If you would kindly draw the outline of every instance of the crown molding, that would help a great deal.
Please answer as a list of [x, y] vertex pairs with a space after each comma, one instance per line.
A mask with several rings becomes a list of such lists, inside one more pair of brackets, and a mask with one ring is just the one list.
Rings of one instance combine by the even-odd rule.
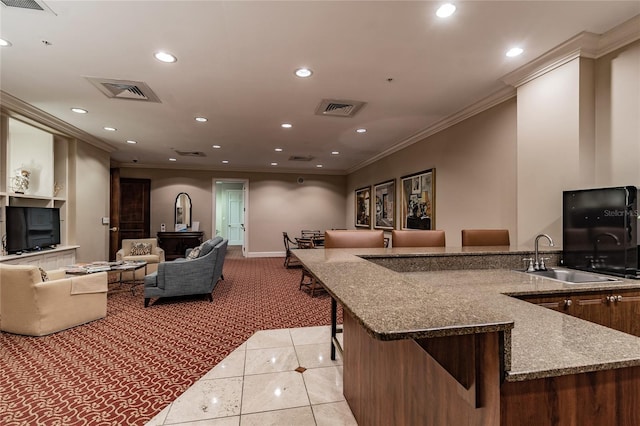
[[605, 33], [600, 37], [598, 49], [598, 57], [601, 57], [624, 46], [632, 43], [640, 39], [640, 14], [635, 16], [611, 30]]
[[601, 35], [589, 32], [582, 32], [545, 53], [537, 58], [503, 77], [502, 81], [509, 86], [485, 98], [409, 137], [398, 144], [347, 170], [348, 175], [402, 149], [441, 131], [511, 98], [516, 96], [516, 88], [579, 57], [596, 59], [640, 39], [640, 15], [636, 15], [623, 23]]
[[598, 46], [600, 35], [587, 32], [582, 32], [532, 61], [506, 75], [502, 79], [503, 82], [514, 87], [518, 87], [547, 73], [579, 57], [597, 58]]
[[482, 99], [447, 117], [412, 135], [393, 146], [347, 170], [347, 173], [350, 174], [379, 160], [442, 131], [472, 117], [501, 103], [516, 96], [516, 91], [514, 87], [507, 86]]
[[640, 15], [637, 15], [603, 34], [597, 34], [584, 31], [537, 58], [503, 77], [502, 81], [511, 86], [518, 87], [579, 57], [597, 59], [613, 51], [640, 39]]
[[0, 105], [4, 113], [11, 117], [27, 123], [57, 135], [74, 138], [80, 140], [96, 147], [110, 153], [117, 149], [102, 140], [79, 129], [5, 92], [0, 89]]

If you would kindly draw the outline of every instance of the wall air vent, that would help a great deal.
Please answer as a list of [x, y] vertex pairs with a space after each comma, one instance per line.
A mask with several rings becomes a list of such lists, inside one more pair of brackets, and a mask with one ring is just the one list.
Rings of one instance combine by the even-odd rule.
[[323, 99], [315, 110], [316, 115], [330, 116], [335, 117], [353, 117], [365, 104], [365, 102], [348, 100], [339, 100]]
[[291, 161], [299, 161], [306, 162], [310, 161], [314, 159], [314, 157], [310, 156], [303, 156], [291, 155], [288, 160]]
[[133, 100], [161, 103], [160, 99], [156, 95], [146, 83], [141, 82], [120, 80], [97, 78], [89, 77], [85, 77], [90, 82], [107, 97], [116, 99]]
[[181, 156], [190, 157], [206, 157], [206, 155], [204, 152], [196, 151], [183, 151], [175, 150], [176, 153]]

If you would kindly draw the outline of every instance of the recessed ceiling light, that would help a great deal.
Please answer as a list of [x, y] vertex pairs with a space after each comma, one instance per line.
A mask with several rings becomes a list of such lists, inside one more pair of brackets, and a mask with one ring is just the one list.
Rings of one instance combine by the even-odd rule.
[[339, 155], [339, 151], [332, 151], [331, 154], [334, 155]]
[[195, 117], [195, 121], [200, 122], [207, 122], [208, 120], [207, 118], [203, 117]]
[[211, 146], [215, 149], [219, 149], [222, 147], [219, 145], [213, 145]]
[[277, 152], [281, 152], [284, 150], [281, 148], [275, 148], [274, 150]]
[[368, 130], [364, 128], [360, 128], [355, 131], [358, 133], [366, 133], [367, 131]]
[[230, 162], [227, 160], [222, 160], [223, 165], [224, 164], [228, 164]]
[[117, 129], [113, 127], [106, 126], [105, 125], [104, 130], [109, 131], [117, 131]]
[[321, 164], [317, 164], [316, 166], [317, 168], [321, 168], [324, 166]]
[[279, 164], [276, 162], [271, 162], [271, 166], [276, 166]]
[[11, 42], [10, 42], [7, 40], [0, 38], [0, 47], [8, 47], [12, 46]]
[[88, 113], [88, 111], [84, 109], [75, 107], [70, 109], [72, 111], [79, 114], [84, 114]]
[[285, 128], [292, 128], [292, 124], [288, 123], [284, 123], [280, 125], [282, 126], [280, 127]]
[[518, 56], [523, 53], [523, 49], [518, 47], [515, 47], [510, 49], [506, 52], [506, 56], [509, 57], [514, 57]]
[[313, 72], [309, 69], [304, 67], [302, 68], [300, 68], [295, 71], [295, 75], [301, 78], [306, 78], [311, 76]]
[[175, 158], [169, 158], [169, 162], [170, 161], [174, 162], [178, 160]]
[[456, 10], [456, 6], [450, 3], [447, 3], [442, 5], [437, 9], [436, 14], [438, 17], [443, 18], [451, 16]]
[[127, 140], [126, 143], [131, 144], [137, 144], [137, 141], [133, 140]]
[[162, 62], [169, 63], [173, 63], [177, 61], [177, 58], [173, 55], [169, 53], [160, 51], [154, 54], [154, 57], [158, 60]]

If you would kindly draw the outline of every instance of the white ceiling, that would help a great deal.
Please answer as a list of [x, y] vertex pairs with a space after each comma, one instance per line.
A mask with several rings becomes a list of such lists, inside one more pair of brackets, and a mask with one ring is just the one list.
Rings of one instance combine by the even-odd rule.
[[[150, 166], [242, 170], [295, 171], [344, 173], [466, 107], [506, 87], [501, 78], [583, 31], [601, 34], [640, 13], [640, 1], [478, 1], [456, 2], [458, 12], [448, 19], [436, 18], [435, 11], [441, 2], [416, 1], [46, 1], [51, 11], [44, 12], [0, 6], [0, 36], [13, 44], [0, 49], [1, 90], [113, 146], [113, 162]], [[154, 103], [106, 98], [85, 77], [140, 81], [146, 83], [162, 101]], [[367, 105], [351, 119], [315, 115], [316, 106], [325, 98], [365, 101]], [[157, 50], [167, 50], [179, 58], [175, 64], [159, 63], [152, 55]], [[305, 65], [315, 72], [310, 79], [296, 78], [293, 70]], [[526, 50], [519, 58], [507, 58], [503, 53], [516, 44]], [[205, 152], [205, 158], [177, 157], [175, 150]], [[314, 157], [313, 161], [301, 163], [286, 160], [293, 155]], [[72, 107], [83, 107], [90, 112], [81, 116], [70, 111]], [[208, 123], [195, 123], [194, 116], [209, 117]], [[294, 124], [290, 130], [279, 127], [285, 121]], [[103, 126], [117, 127], [117, 132], [106, 132]], [[369, 130], [362, 135], [355, 132], [360, 126]], [[137, 145], [125, 144], [126, 139], [137, 140]]]

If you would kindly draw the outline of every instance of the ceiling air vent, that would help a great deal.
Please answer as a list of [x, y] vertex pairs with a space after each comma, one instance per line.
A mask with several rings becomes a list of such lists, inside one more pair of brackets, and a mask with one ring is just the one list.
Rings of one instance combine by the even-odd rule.
[[133, 81], [120, 80], [86, 77], [88, 81], [92, 83], [96, 88], [109, 98], [112, 98], [128, 100], [134, 100], [160, 103], [161, 101], [146, 83]]
[[366, 102], [346, 100], [339, 100], [323, 99], [315, 110], [316, 115], [330, 116], [335, 117], [353, 117], [365, 104]]
[[5, 6], [26, 9], [28, 9], [44, 11], [46, 6], [41, 3], [43, 2], [39, 1], [31, 0], [0, 0]]
[[291, 161], [299, 161], [306, 162], [310, 161], [314, 159], [315, 158], [311, 156], [307, 156], [291, 155], [288, 160]]
[[190, 157], [206, 157], [206, 155], [204, 152], [196, 151], [183, 151], [175, 150], [176, 153], [181, 156]]

